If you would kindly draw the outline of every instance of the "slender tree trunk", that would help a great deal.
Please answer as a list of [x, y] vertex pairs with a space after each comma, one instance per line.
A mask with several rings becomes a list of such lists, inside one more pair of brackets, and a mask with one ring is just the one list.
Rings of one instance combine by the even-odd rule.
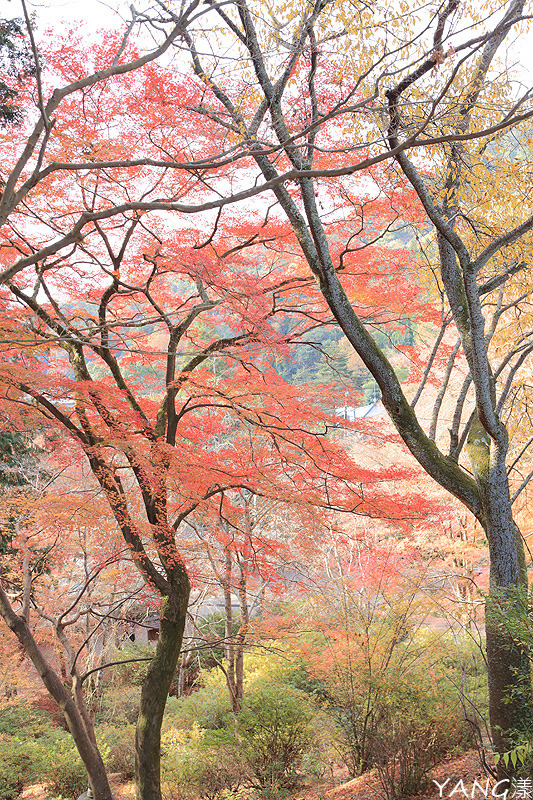
[[229, 547], [225, 547], [225, 567], [223, 585], [225, 616], [225, 634], [224, 651], [226, 658], [226, 680], [233, 712], [236, 712], [240, 710], [236, 689], [236, 663], [235, 642], [233, 636], [233, 617], [231, 592], [232, 586], [233, 557]]
[[172, 584], [172, 592], [166, 597], [161, 614], [159, 639], [145, 680], [143, 684], [136, 733], [136, 756], [135, 760], [136, 796], [137, 800], [161, 800], [160, 761], [160, 741], [163, 716], [171, 684], [175, 674], [183, 639], [190, 590], [190, 586], [186, 572], [183, 567], [178, 580]]
[[[248, 601], [247, 584], [249, 560], [244, 549], [238, 559], [239, 573], [239, 582], [238, 587], [240, 610], [240, 627], [237, 635], [236, 650], [236, 691], [239, 707], [241, 709], [244, 692], [244, 650], [249, 631], [250, 617], [250, 610]], [[247, 539], [251, 543], [256, 520], [253, 514], [254, 504], [254, 496], [251, 491], [246, 490], [241, 493], [244, 503], [244, 527]]]
[[48, 662], [34, 638], [26, 620], [14, 612], [7, 596], [0, 585], [0, 614], [8, 626], [17, 637], [27, 655], [31, 659], [46, 688], [61, 709], [78, 751], [87, 771], [89, 781], [95, 800], [113, 800], [104, 763], [97, 746], [91, 721], [87, 712], [83, 707], [78, 708], [76, 702], [55, 671]]
[[[187, 670], [193, 658], [193, 650], [188, 650], [190, 651], [182, 653], [179, 659], [178, 672], [178, 679], [177, 696], [181, 697], [185, 694], [186, 684]], [[191, 630], [189, 627], [189, 618], [186, 622], [184, 633], [184, 638], [188, 639], [192, 638], [191, 634]]]
[[240, 710], [242, 703], [244, 692], [244, 650], [249, 628], [249, 613], [247, 591], [247, 567], [246, 562], [239, 561], [240, 576], [239, 581], [240, 624], [236, 639], [235, 687], [236, 689], [236, 698]]

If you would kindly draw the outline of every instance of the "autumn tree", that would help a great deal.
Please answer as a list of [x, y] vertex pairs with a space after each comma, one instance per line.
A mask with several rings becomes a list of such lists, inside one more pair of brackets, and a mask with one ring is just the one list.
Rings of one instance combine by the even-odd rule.
[[[432, 510], [432, 505], [389, 491], [390, 483], [412, 475], [410, 466], [379, 472], [354, 465], [330, 433], [337, 421], [330, 409], [338, 404], [334, 389], [310, 391], [286, 383], [272, 367], [278, 356], [289, 357], [305, 336], [332, 321], [313, 283], [295, 270], [296, 245], [285, 225], [265, 211], [225, 220], [212, 231], [201, 216], [193, 227], [183, 215], [171, 220], [159, 211], [195, 209], [206, 188], [199, 170], [160, 170], [162, 146], [187, 157], [206, 141], [218, 150], [217, 129], [208, 118], [200, 127], [192, 104], [201, 100], [197, 83], [148, 66], [149, 58], [136, 57], [126, 39], [112, 37], [88, 54], [74, 39], [58, 43], [48, 51], [49, 83], [71, 80], [64, 92], [55, 89], [35, 128], [31, 119], [4, 139], [5, 163], [12, 162], [12, 187], [23, 181], [18, 199], [5, 187], [15, 204], [3, 229], [2, 262], [17, 262], [4, 273], [3, 358], [0, 377], [6, 414], [30, 407], [70, 436], [72, 452], [86, 459], [141, 577], [160, 600], [160, 636], [142, 688], [136, 738], [136, 781], [138, 798], [160, 798], [160, 730], [165, 703], [180, 653], [190, 590], [186, 543], [186, 521], [227, 492], [242, 491], [290, 503], [297, 497], [320, 506], [392, 518], [405, 525]], [[373, 277], [360, 290], [370, 318], [379, 319], [385, 297], [403, 314], [405, 297], [396, 304], [386, 284], [380, 285], [377, 306], [372, 308]], [[27, 621], [4, 601], [1, 614], [22, 643], [30, 641]], [[110, 797], [105, 775], [86, 758], [90, 781], [98, 799]], [[413, 317], [426, 309], [415, 282], [407, 281], [406, 295], [415, 303]], [[127, 162], [127, 154], [137, 147], [151, 154], [137, 165]], [[401, 252], [398, 268], [405, 272], [413, 257]], [[44, 74], [38, 73], [38, 97], [48, 90]], [[40, 141], [37, 172], [29, 150]], [[108, 156], [117, 160], [93, 169], [94, 159]], [[60, 686], [49, 684], [49, 691], [67, 703]], [[138, 98], [154, 99], [149, 114]], [[186, 204], [158, 199], [160, 195], [187, 200]], [[139, 187], [144, 200], [130, 200]], [[166, 48], [182, 28], [178, 22]], [[24, 98], [31, 110], [30, 85]], [[70, 169], [79, 156], [83, 167]], [[81, 77], [90, 65], [92, 78]]]
[[[7, 303], [5, 332], [12, 344], [5, 350], [1, 381], [5, 389], [4, 407], [13, 409], [30, 402], [65, 430], [86, 458], [108, 502], [132, 558], [149, 588], [162, 598], [160, 636], [143, 686], [137, 733], [137, 778], [139, 795], [153, 797], [159, 786], [159, 731], [164, 707], [179, 655], [189, 596], [186, 538], [183, 528], [189, 516], [216, 496], [238, 488], [289, 501], [295, 495], [349, 511], [384, 515], [408, 522], [426, 510], [419, 503], [415, 511], [411, 498], [384, 494], [381, 481], [406, 478], [411, 469], [399, 468], [382, 477], [350, 463], [342, 449], [326, 438], [328, 426], [299, 388], [285, 384], [257, 356], [257, 338], [268, 346], [268, 331], [259, 332], [266, 320], [253, 309], [254, 294], [261, 310], [265, 292], [251, 291], [245, 274], [242, 295], [239, 289], [240, 267], [225, 277], [212, 265], [212, 275], [206, 269], [206, 258], [191, 265], [182, 230], [173, 246], [170, 231], [158, 256], [144, 258], [146, 228], [144, 224], [139, 249], [134, 247], [135, 219], [128, 226], [127, 243], [114, 269], [108, 270], [100, 253], [104, 281], [94, 280], [94, 274], [71, 270], [73, 285], [61, 307], [54, 297], [57, 271], [36, 277], [44, 293], [42, 301], [19, 281], [9, 285], [18, 306]], [[4, 595], [1, 614], [24, 645], [30, 635], [24, 617], [10, 609]], [[101, 797], [105, 788], [89, 770], [91, 783]], [[101, 228], [96, 233], [114, 252], [107, 233]], [[359, 494], [359, 481], [367, 485], [364, 497]], [[84, 258], [93, 252], [85, 241]], [[245, 324], [240, 304], [246, 302]]]
[[[62, 712], [93, 784], [110, 795], [105, 768], [95, 737], [89, 687], [96, 688], [93, 669], [99, 667], [105, 654], [106, 635], [131, 599], [143, 589], [143, 583], [132, 581], [132, 566], [127, 552], [117, 537], [116, 525], [111, 524], [94, 492], [77, 492], [72, 486], [80, 483], [80, 475], [60, 457], [54, 457], [54, 451], [59, 444], [57, 429], [52, 431], [27, 409], [23, 416], [26, 427], [22, 427], [19, 415], [10, 415], [4, 420], [2, 464], [2, 500], [3, 538], [0, 587], [0, 614], [18, 640], [18, 654], [10, 663], [13, 675], [25, 672], [33, 689], [38, 675]], [[53, 434], [54, 445], [45, 447], [45, 430]], [[95, 543], [104, 531], [106, 542]], [[34, 666], [33, 672], [27, 667], [30, 660]]]
[[[522, 327], [503, 358], [495, 358], [489, 346], [494, 330], [527, 302], [530, 288], [512, 280], [525, 269], [532, 224], [529, 182], [520, 184], [521, 208], [514, 218], [499, 212], [508, 202], [505, 192], [519, 166], [497, 152], [499, 134], [530, 119], [530, 91], [516, 91], [499, 68], [498, 54], [510, 31], [523, 30], [524, 2], [513, 0], [483, 20], [475, 9], [455, 0], [427, 9], [419, 26], [415, 6], [393, 12], [340, 2], [318, 2], [301, 9], [270, 8], [266, 13], [258, 4], [241, 0], [212, 10], [231, 45], [234, 64], [230, 75], [214, 49], [215, 29], [190, 30], [186, 38], [193, 70], [206, 89], [200, 110], [229, 131], [228, 144], [240, 157], [255, 161], [263, 191], [272, 193], [295, 233], [301, 253], [337, 323], [378, 384], [384, 404], [399, 433], [418, 463], [477, 518], [487, 535], [491, 561], [491, 590], [495, 603], [514, 603], [527, 581], [523, 544], [513, 513], [513, 493], [508, 472], [515, 459], [510, 455], [505, 405], [531, 350], [530, 333]], [[341, 256], [329, 222], [334, 217], [357, 218], [355, 191], [366, 197], [373, 191], [391, 196], [408, 185], [426, 218], [418, 233], [435, 274], [446, 311], [469, 371], [463, 385], [446, 381], [456, 401], [450, 448], [417, 417], [414, 400], [406, 393], [386, 353], [377, 344], [350, 296], [361, 279], [356, 248], [365, 244], [364, 224], [355, 239], [347, 235]], [[509, 749], [517, 732], [530, 726], [529, 659], [487, 614], [486, 626], [491, 723], [496, 750]], [[357, 184], [348, 177], [364, 171], [368, 184]]]
[[[527, 123], [531, 115], [528, 90], [517, 92], [496, 60], [509, 31], [523, 31], [523, 0], [490, 4], [485, 12], [459, 1], [393, 10], [338, 0], [324, 0], [299, 8], [240, 1], [169, 5], [153, 16], [134, 14], [124, 35], [110, 36], [89, 56], [75, 36], [58, 47], [44, 70], [35, 44], [36, 71], [16, 100], [28, 110], [25, 124], [3, 141], [5, 184], [0, 211], [6, 243], [2, 253], [6, 291], [34, 315], [32, 336], [51, 341], [68, 355], [75, 382], [53, 350], [56, 388], [29, 382], [26, 364], [13, 362], [9, 380], [68, 428], [85, 452], [148, 579], [165, 596], [172, 584], [184, 599], [188, 585], [173, 542], [179, 514], [207, 497], [213, 482], [191, 456], [181, 461], [194, 467], [196, 489], [170, 519], [165, 516], [170, 495], [158, 474], [169, 475], [180, 426], [203, 414], [202, 425], [224, 427], [232, 414], [264, 430], [279, 413], [250, 411], [257, 397], [269, 404], [249, 378], [266, 374], [243, 369], [254, 348], [272, 352], [288, 339], [268, 323], [281, 304], [291, 319], [289, 340], [334, 319], [378, 385], [386, 409], [416, 461], [479, 520], [489, 540], [493, 597], [505, 606], [526, 582], [522, 543], [513, 512], [505, 405], [529, 353], [528, 330], [518, 330], [507, 355], [495, 366], [486, 338], [489, 303], [497, 329], [528, 299], [530, 289], [519, 290], [530, 229], [528, 172], [521, 169], [519, 222], [502, 213], [514, 166], [493, 146], [502, 132]], [[422, 312], [412, 258], [405, 258], [405, 248], [391, 248], [391, 230], [413, 249], [420, 242], [442, 293], [446, 327], [457, 331], [469, 376], [459, 391], [455, 380], [445, 382], [456, 399], [451, 449], [417, 415], [406, 366], [390, 359], [371, 332], [390, 323], [405, 331]], [[529, 717], [529, 696], [518, 690], [530, 670], [525, 655], [488, 619], [487, 638], [491, 716], [496, 749], [505, 750]], [[128, 381], [133, 369], [120, 345], [127, 337], [141, 344], [135, 361], [157, 357], [158, 349], [135, 313], [136, 306], [165, 331], [159, 369], [166, 371], [166, 387], [154, 409], [153, 369], [147, 368], [142, 404]], [[132, 470], [166, 577], [154, 568], [125, 501], [124, 469]], [[142, 24], [162, 43], [141, 55], [131, 43]], [[223, 317], [220, 297], [231, 289], [231, 324]], [[193, 228], [181, 215], [213, 211]], [[166, 211], [178, 216], [182, 230], [164, 228]], [[224, 208], [246, 201], [240, 222]], [[184, 606], [181, 601], [168, 617], [173, 632]], [[179, 441], [199, 445], [198, 426]], [[137, 236], [138, 260], [123, 270]], [[90, 309], [74, 307], [72, 295], [85, 297]], [[153, 62], [174, 54], [173, 69]], [[116, 400], [107, 401], [108, 382], [115, 382]], [[371, 213], [377, 203], [387, 208], [385, 217]], [[226, 473], [214, 486], [234, 485]], [[211, 318], [200, 334], [194, 333], [205, 316]], [[492, 178], [497, 163], [501, 196]], [[208, 365], [217, 360], [217, 385]], [[168, 630], [173, 649], [181, 637]], [[185, 384], [192, 398], [179, 402]]]
[[203, 509], [201, 516], [192, 515], [187, 521], [191, 534], [189, 561], [197, 575], [197, 581], [206, 588], [205, 598], [222, 596], [222, 614], [224, 626], [224, 640], [216, 642], [224, 654], [224, 663], [219, 660], [218, 665], [224, 672], [233, 711], [241, 710], [244, 688], [244, 655], [249, 642], [254, 613], [261, 609], [267, 597], [286, 596], [288, 591], [297, 591], [302, 588], [302, 578], [306, 570], [304, 552], [314, 551], [328, 524], [328, 516], [318, 487], [313, 498], [313, 487], [309, 486], [306, 495], [280, 499], [273, 485], [269, 497], [257, 494], [248, 488], [223, 493]]

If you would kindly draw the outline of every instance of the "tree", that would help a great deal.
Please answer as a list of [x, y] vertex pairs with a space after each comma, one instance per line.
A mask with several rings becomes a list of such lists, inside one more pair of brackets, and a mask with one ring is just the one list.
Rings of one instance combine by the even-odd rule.
[[[491, 590], [494, 602], [512, 605], [527, 582], [523, 545], [513, 514], [509, 470], [509, 438], [504, 416], [511, 385], [530, 353], [530, 334], [520, 329], [507, 358], [494, 362], [488, 346], [495, 327], [507, 321], [509, 312], [529, 298], [529, 286], [521, 295], [506, 286], [525, 266], [520, 257], [530, 242], [533, 216], [529, 215], [530, 187], [521, 191], [527, 202], [518, 222], [500, 215], [491, 176], [496, 152], [489, 143], [502, 132], [531, 118], [529, 91], [516, 96], [506, 78], [497, 81], [497, 54], [509, 32], [520, 26], [525, 4], [519, 0], [508, 2], [499, 21], [490, 25], [457, 0], [426, 11], [418, 39], [415, 15], [386, 22], [374, 9], [341, 2], [318, 2], [300, 10], [271, 8], [265, 15], [254, 2], [240, 1], [212, 10], [232, 46], [236, 69], [228, 76], [222, 61], [205, 47], [215, 36], [209, 28], [187, 36], [192, 66], [206, 90], [199, 112], [232, 129], [231, 145], [248, 166], [254, 160], [265, 191], [270, 190], [292, 226], [303, 255], [333, 316], [379, 386], [383, 403], [406, 445], [422, 467], [476, 517], [487, 535], [491, 560]], [[339, 258], [327, 225], [330, 214], [353, 216], [353, 185], [336, 179], [363, 171], [379, 190], [391, 196], [404, 183], [410, 186], [425, 215], [424, 236], [439, 250], [430, 252], [447, 315], [445, 327], [454, 325], [469, 373], [464, 393], [458, 392], [451, 447], [447, 453], [424, 428], [385, 353], [375, 342], [350, 296], [358, 270]], [[491, 725], [496, 750], [510, 749], [517, 731], [531, 728], [528, 658], [492, 621], [489, 612], [486, 625]], [[459, 432], [468, 385], [473, 386], [473, 413]], [[493, 213], [482, 219], [473, 201], [485, 192], [485, 211], [490, 197]], [[495, 169], [510, 174], [517, 169], [500, 158]], [[472, 473], [458, 461], [463, 450], [469, 455]], [[465, 23], [472, 13], [474, 31]], [[454, 26], [465, 26], [463, 35]], [[241, 84], [234, 79], [238, 68]]]
[[35, 65], [29, 41], [25, 41], [25, 32], [22, 20], [12, 19], [0, 19], [0, 124], [7, 126], [17, 124], [22, 121], [21, 110], [16, 106], [17, 88], [29, 75], [33, 75], [35, 71]]
[[[186, 521], [228, 491], [244, 491], [290, 503], [297, 497], [324, 507], [387, 517], [407, 525], [433, 506], [382, 490], [390, 482], [411, 476], [411, 467], [392, 468], [384, 474], [354, 465], [329, 434], [337, 419], [327, 411], [339, 403], [332, 388], [306, 392], [285, 382], [270, 366], [278, 355], [288, 355], [304, 336], [330, 320], [318, 306], [314, 285], [294, 274], [291, 241], [284, 245], [285, 228], [264, 214], [257, 218], [228, 220], [205, 238], [197, 228], [144, 212], [176, 206], [152, 199], [160, 193], [193, 200], [204, 192], [203, 178], [195, 171], [141, 172], [125, 164], [121, 156], [138, 145], [137, 133], [124, 130], [125, 113], [142, 133], [142, 146], [158, 152], [170, 128], [175, 149], [190, 150], [213, 136], [212, 122], [197, 127], [191, 140], [191, 100], [199, 95], [196, 85], [143, 66], [143, 59], [136, 59], [135, 89], [121, 77], [104, 83], [97, 75], [113, 76], [115, 67], [92, 74], [97, 90], [83, 78], [73, 82], [48, 129], [41, 111], [39, 135], [50, 163], [25, 180], [24, 199], [6, 221], [3, 261], [21, 256], [27, 267], [5, 275], [2, 367], [3, 407], [13, 415], [29, 406], [70, 436], [72, 453], [85, 459], [106, 500], [131, 557], [150, 590], [160, 598], [160, 635], [142, 690], [136, 738], [136, 781], [139, 798], [159, 798], [160, 727], [182, 642], [190, 589], [185, 543]], [[48, 54], [57, 74], [85, 69], [90, 60], [97, 67], [123, 53], [119, 39], [89, 53], [78, 51], [73, 41], [68, 60], [63, 42]], [[94, 157], [117, 156], [118, 166], [86, 172], [68, 168], [69, 161], [80, 152], [89, 167]], [[23, 644], [29, 640], [28, 624], [4, 600], [1, 614]], [[6, 158], [21, 167], [16, 148], [26, 140], [26, 129], [5, 141]], [[110, 797], [106, 780], [85, 761], [96, 797]], [[152, 97], [155, 90], [161, 94], [149, 113], [139, 113], [139, 96]], [[138, 180], [148, 205], [129, 202]], [[272, 321], [300, 317], [287, 333]], [[44, 244], [57, 235], [69, 249]], [[297, 298], [285, 299], [289, 287], [298, 288]], [[47, 688], [65, 701], [58, 685]]]
[[[67, 301], [60, 308], [52, 293], [55, 281], [52, 274], [38, 277], [46, 298], [40, 303], [25, 289], [11, 285], [15, 297], [30, 310], [21, 329], [11, 328], [8, 336], [13, 342], [0, 369], [5, 408], [12, 410], [31, 402], [50, 420], [60, 425], [84, 454], [108, 502], [132, 558], [148, 586], [162, 598], [160, 636], [142, 690], [136, 745], [138, 792], [142, 798], [158, 792], [159, 764], [159, 734], [163, 711], [180, 652], [189, 594], [188, 566], [179, 540], [189, 515], [202, 509], [213, 497], [236, 488], [291, 500], [292, 495], [304, 495], [307, 501], [410, 519], [416, 518], [409, 498], [382, 497], [381, 476], [360, 467], [355, 484], [344, 476], [355, 471], [341, 448], [324, 438], [328, 428], [298, 387], [289, 387], [256, 360], [251, 341], [260, 335], [248, 292], [247, 314], [252, 323], [247, 333], [233, 304], [241, 302], [236, 274], [228, 277], [233, 290], [224, 292], [217, 270], [208, 285], [208, 273], [188, 279], [180, 275], [181, 296], [169, 279], [169, 263], [179, 264], [168, 254], [160, 267], [145, 260], [129, 239], [131, 250], [109, 282], [82, 289], [77, 280]], [[4, 593], [1, 606], [2, 615], [31, 656], [29, 624], [9, 606]], [[86, 758], [91, 783], [101, 797], [105, 790]], [[65, 707], [64, 687], [46, 686]], [[400, 467], [385, 477], [401, 479], [412, 472]], [[100, 321], [96, 335], [91, 312], [94, 302]], [[365, 500], [358, 496], [361, 479], [368, 485]], [[35, 656], [33, 661], [44, 676], [50, 672]], [[225, 301], [209, 301], [215, 291]], [[77, 672], [71, 664], [71, 677], [76, 680]], [[175, 306], [183, 310], [176, 320]], [[216, 336], [221, 327], [228, 336]], [[319, 501], [319, 489], [328, 495]], [[88, 748], [77, 738], [83, 753]], [[15, 316], [22, 317], [20, 304]]]
[[[89, 676], [86, 655], [91, 652], [95, 655], [109, 616], [118, 613], [131, 594], [131, 589], [111, 592], [112, 572], [118, 566], [125, 575], [123, 548], [116, 548], [116, 531], [108, 531], [107, 545], [89, 556], [86, 539], [97, 529], [100, 534], [107, 528], [106, 521], [99, 518], [99, 504], [71, 490], [67, 493], [59, 486], [65, 467], [49, 470], [54, 457], [44, 460], [45, 450], [37, 446], [27, 431], [15, 429], [11, 417], [10, 430], [3, 433], [3, 518], [9, 520], [4, 536], [0, 590], [0, 614], [19, 641], [18, 670], [25, 659], [30, 659], [47, 689], [61, 710], [92, 782], [101, 797], [111, 797], [105, 766], [97, 745], [91, 713], [86, 702], [84, 680]], [[39, 438], [34, 430], [33, 439]]]
[[[261, 608], [267, 595], [287, 595], [287, 586], [294, 588], [300, 584], [305, 570], [300, 552], [304, 544], [308, 552], [327, 526], [328, 513], [318, 508], [322, 503], [319, 486], [316, 497], [312, 496], [310, 486], [304, 500], [295, 495], [290, 501], [276, 499], [276, 486], [270, 489], [270, 497], [261, 496], [248, 489], [222, 493], [217, 502], [206, 508], [199, 519], [192, 517], [186, 521], [198, 544], [198, 555], [190, 560], [206, 588], [205, 596], [223, 597], [223, 642], [217, 642], [224, 655], [225, 663], [217, 660], [218, 665], [224, 672], [233, 712], [241, 711], [244, 689], [244, 654], [249, 638], [253, 612]], [[234, 612], [234, 601], [238, 602], [238, 610]]]

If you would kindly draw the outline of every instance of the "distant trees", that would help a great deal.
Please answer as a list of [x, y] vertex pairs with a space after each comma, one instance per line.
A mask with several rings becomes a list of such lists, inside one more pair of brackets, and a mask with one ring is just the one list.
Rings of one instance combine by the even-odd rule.
[[0, 83], [0, 125], [7, 126], [19, 124], [22, 120], [22, 112], [17, 103], [17, 96], [19, 88], [28, 77], [35, 74], [35, 63], [28, 34], [22, 19], [0, 19], [0, 68], [1, 72]]
[[316, 507], [320, 500], [318, 495], [313, 499], [309, 492], [302, 497], [295, 496], [284, 500], [276, 499], [274, 485], [268, 498], [246, 488], [224, 492], [199, 515], [188, 518], [187, 525], [191, 532], [189, 559], [200, 586], [205, 587], [207, 603], [212, 596], [221, 602], [221, 613], [224, 629], [224, 640], [216, 643], [224, 655], [224, 662], [217, 662], [224, 673], [233, 710], [241, 711], [244, 689], [244, 656], [248, 644], [253, 612], [261, 611], [265, 599], [280, 596], [301, 590], [305, 575], [304, 552], [314, 551], [323, 537], [329, 513]]

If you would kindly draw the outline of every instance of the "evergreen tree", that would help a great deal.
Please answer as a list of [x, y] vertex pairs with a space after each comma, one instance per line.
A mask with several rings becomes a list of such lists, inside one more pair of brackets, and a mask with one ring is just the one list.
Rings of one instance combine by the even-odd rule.
[[0, 125], [4, 126], [20, 124], [22, 117], [22, 112], [15, 102], [18, 92], [14, 85], [18, 81], [35, 73], [35, 66], [30, 46], [26, 39], [21, 20], [15, 19], [0, 19]]

